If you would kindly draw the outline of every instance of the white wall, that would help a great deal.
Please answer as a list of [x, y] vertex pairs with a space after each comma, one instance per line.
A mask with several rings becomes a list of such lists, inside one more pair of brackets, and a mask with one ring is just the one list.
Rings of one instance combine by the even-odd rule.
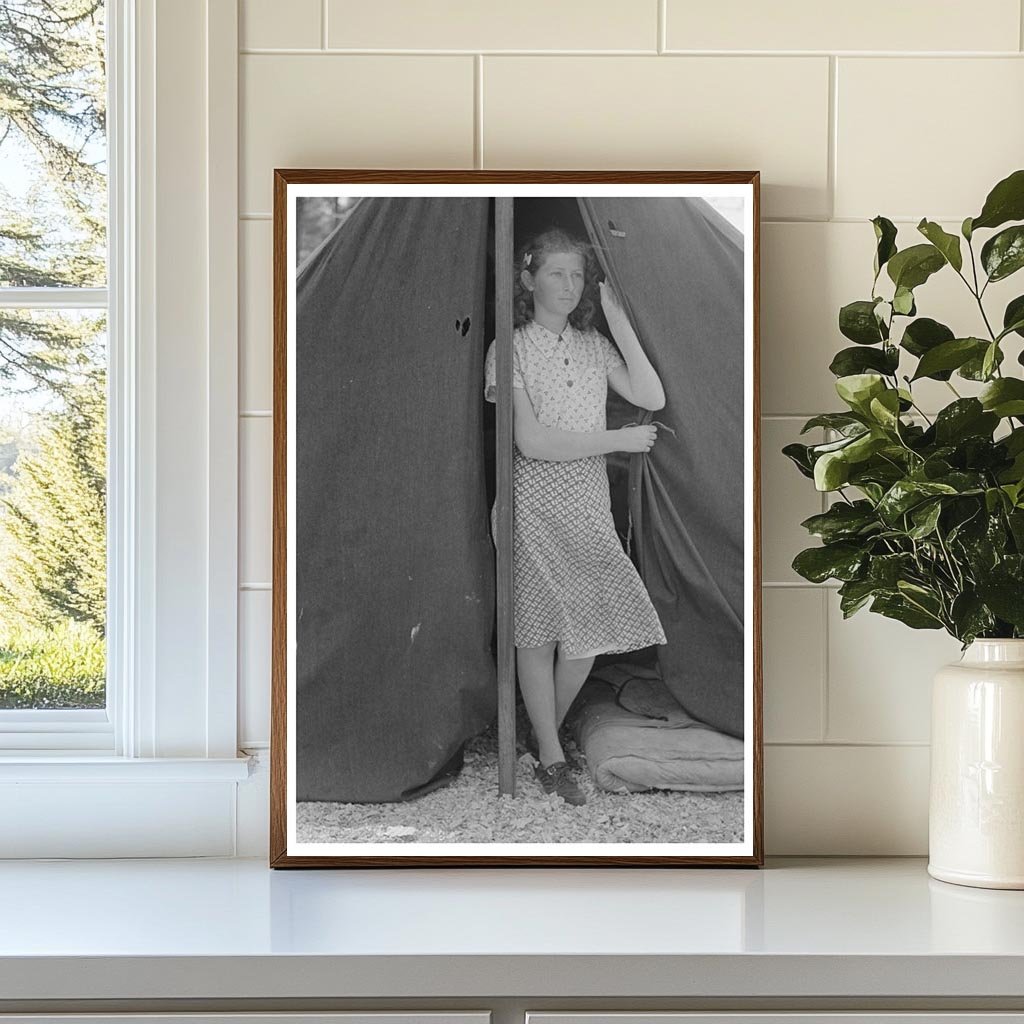
[[[822, 507], [820, 498], [779, 453], [808, 415], [839, 407], [826, 366], [842, 342], [834, 325], [840, 305], [870, 295], [874, 214], [896, 220], [905, 246], [922, 215], [950, 226], [977, 212], [990, 185], [1024, 163], [1024, 81], [1020, 0], [977, 0], [973, 4], [863, 0], [854, 7], [800, 0], [561, 0], [419, 2], [415, 0], [240, 0], [241, 442], [240, 734], [243, 748], [266, 748], [269, 714], [271, 484], [271, 177], [274, 166], [757, 169], [762, 171], [762, 407], [765, 615], [766, 846], [769, 853], [925, 853], [927, 848], [928, 700], [933, 670], [958, 655], [959, 644], [943, 634], [915, 631], [865, 612], [843, 623], [833, 588], [806, 585], [788, 567], [795, 552], [811, 542], [797, 524]], [[962, 284], [947, 272], [918, 292], [919, 311], [974, 333], [980, 328]], [[240, 852], [264, 853], [265, 803], [255, 790], [242, 794]], [[941, 406], [949, 393], [933, 389], [925, 412]]]

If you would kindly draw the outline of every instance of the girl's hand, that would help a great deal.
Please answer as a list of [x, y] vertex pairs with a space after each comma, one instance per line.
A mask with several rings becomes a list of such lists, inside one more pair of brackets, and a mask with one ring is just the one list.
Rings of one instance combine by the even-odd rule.
[[638, 426], [624, 427], [614, 432], [617, 436], [618, 443], [615, 450], [626, 452], [647, 452], [652, 449], [657, 437], [657, 427], [652, 424]]
[[599, 283], [600, 300], [605, 317], [609, 321], [626, 319], [626, 314], [612, 286], [606, 279]]

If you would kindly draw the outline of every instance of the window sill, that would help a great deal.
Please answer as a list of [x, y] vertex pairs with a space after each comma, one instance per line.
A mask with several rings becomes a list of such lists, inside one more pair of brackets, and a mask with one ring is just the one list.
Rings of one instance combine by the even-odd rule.
[[240, 799], [248, 809], [254, 798], [265, 799], [265, 790], [249, 781], [251, 763], [248, 757], [201, 758], [197, 757], [132, 758], [72, 751], [42, 753], [24, 751], [0, 755], [0, 859], [75, 859], [121, 857], [225, 857], [238, 853], [238, 809]]
[[237, 782], [246, 780], [251, 772], [251, 759], [247, 757], [225, 758], [131, 758], [108, 755], [90, 755], [76, 750], [65, 752], [56, 751], [43, 753], [38, 751], [0, 755], [0, 783], [41, 782], [209, 782]]

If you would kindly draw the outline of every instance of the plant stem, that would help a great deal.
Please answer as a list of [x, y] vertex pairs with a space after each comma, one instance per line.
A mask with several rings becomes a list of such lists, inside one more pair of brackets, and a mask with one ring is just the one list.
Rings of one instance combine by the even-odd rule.
[[951, 572], [955, 572], [956, 576], [959, 581], [959, 586], [961, 593], [964, 589], [964, 584], [963, 577], [958, 565], [952, 560], [946, 547], [940, 531], [936, 528], [935, 532], [941, 549], [948, 565], [949, 565]]

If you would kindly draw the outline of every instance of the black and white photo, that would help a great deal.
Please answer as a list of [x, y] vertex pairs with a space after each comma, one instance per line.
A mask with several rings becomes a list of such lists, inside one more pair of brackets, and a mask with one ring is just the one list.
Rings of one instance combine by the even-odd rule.
[[275, 207], [275, 350], [273, 864], [761, 863], [761, 723], [757, 436], [757, 173], [278, 171]]

